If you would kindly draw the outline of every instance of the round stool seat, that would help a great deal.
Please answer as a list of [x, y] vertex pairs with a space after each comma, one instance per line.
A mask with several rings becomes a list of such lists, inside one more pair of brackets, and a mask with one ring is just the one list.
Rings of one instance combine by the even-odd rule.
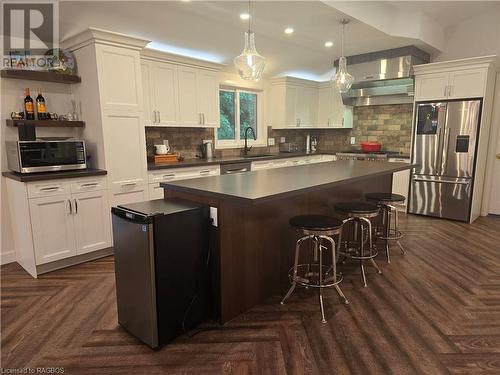
[[343, 202], [334, 205], [335, 209], [342, 212], [346, 213], [359, 214], [370, 214], [377, 213], [379, 209], [376, 205], [370, 203], [364, 202]]
[[380, 202], [404, 202], [406, 198], [403, 196], [398, 194], [388, 193], [368, 193], [364, 195], [366, 199], [369, 200]]
[[300, 215], [291, 218], [289, 222], [291, 226], [304, 230], [317, 231], [325, 231], [338, 229], [342, 226], [343, 222], [333, 217], [328, 216], [324, 215]]

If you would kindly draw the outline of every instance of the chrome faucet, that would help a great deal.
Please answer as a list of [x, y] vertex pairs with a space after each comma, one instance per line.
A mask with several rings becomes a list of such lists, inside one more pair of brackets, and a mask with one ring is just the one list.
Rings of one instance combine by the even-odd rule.
[[251, 149], [252, 147], [253, 146], [248, 147], [247, 145], [248, 135], [249, 130], [251, 130], [253, 137], [254, 141], [256, 140], [256, 136], [253, 128], [251, 127], [247, 127], [245, 131], [245, 136], [244, 153], [245, 157]]

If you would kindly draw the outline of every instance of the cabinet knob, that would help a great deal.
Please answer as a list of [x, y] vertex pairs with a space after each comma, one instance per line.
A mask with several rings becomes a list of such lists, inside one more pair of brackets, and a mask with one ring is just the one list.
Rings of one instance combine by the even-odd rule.
[[496, 155], [496, 159], [499, 159], [500, 161], [500, 153], [497, 153]]

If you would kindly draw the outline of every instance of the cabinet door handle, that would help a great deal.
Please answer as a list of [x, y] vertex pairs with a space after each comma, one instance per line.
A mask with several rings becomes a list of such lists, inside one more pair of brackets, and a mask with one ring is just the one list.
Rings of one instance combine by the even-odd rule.
[[156, 123], [156, 112], [157, 111], [153, 110], [153, 123]]
[[69, 210], [69, 214], [72, 214], [73, 212], [72, 204], [70, 199], [68, 199]]
[[96, 182], [92, 183], [86, 183], [81, 185], [81, 188], [89, 188], [97, 186], [99, 184]]
[[59, 187], [57, 186], [53, 186], [55, 187], [50, 187], [40, 188], [40, 191], [54, 191], [59, 189]]
[[121, 184], [122, 187], [135, 186], [136, 184], [136, 182], [131, 182], [129, 183], [125, 183]]
[[202, 124], [202, 113], [199, 113], [199, 124]]
[[448, 88], [448, 96], [449, 98], [452, 94], [452, 85], [449, 85]]
[[75, 209], [74, 210], [75, 214], [78, 214], [78, 201], [75, 197], [74, 201], [74, 205]]
[[173, 173], [169, 174], [167, 174], [163, 175], [163, 179], [170, 179], [175, 178], [175, 174]]
[[205, 115], [206, 114], [202, 113], [203, 125], [205, 124]]
[[158, 109], [157, 113], [158, 111], [158, 123], [161, 123], [161, 113]]
[[210, 170], [203, 170], [199, 172], [201, 174], [199, 175], [209, 174], [210, 172]]
[[448, 86], [446, 85], [444, 89], [444, 97], [447, 97]]

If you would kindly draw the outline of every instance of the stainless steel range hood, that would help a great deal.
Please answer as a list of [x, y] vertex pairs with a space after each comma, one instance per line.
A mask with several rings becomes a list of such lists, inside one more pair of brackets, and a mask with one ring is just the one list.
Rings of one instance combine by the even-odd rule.
[[351, 89], [346, 93], [342, 95], [344, 104], [352, 106], [359, 106], [412, 103], [414, 92], [413, 65], [419, 64], [428, 63], [430, 58], [427, 53], [413, 46], [400, 48], [347, 57], [348, 71], [355, 77], [355, 81]]

